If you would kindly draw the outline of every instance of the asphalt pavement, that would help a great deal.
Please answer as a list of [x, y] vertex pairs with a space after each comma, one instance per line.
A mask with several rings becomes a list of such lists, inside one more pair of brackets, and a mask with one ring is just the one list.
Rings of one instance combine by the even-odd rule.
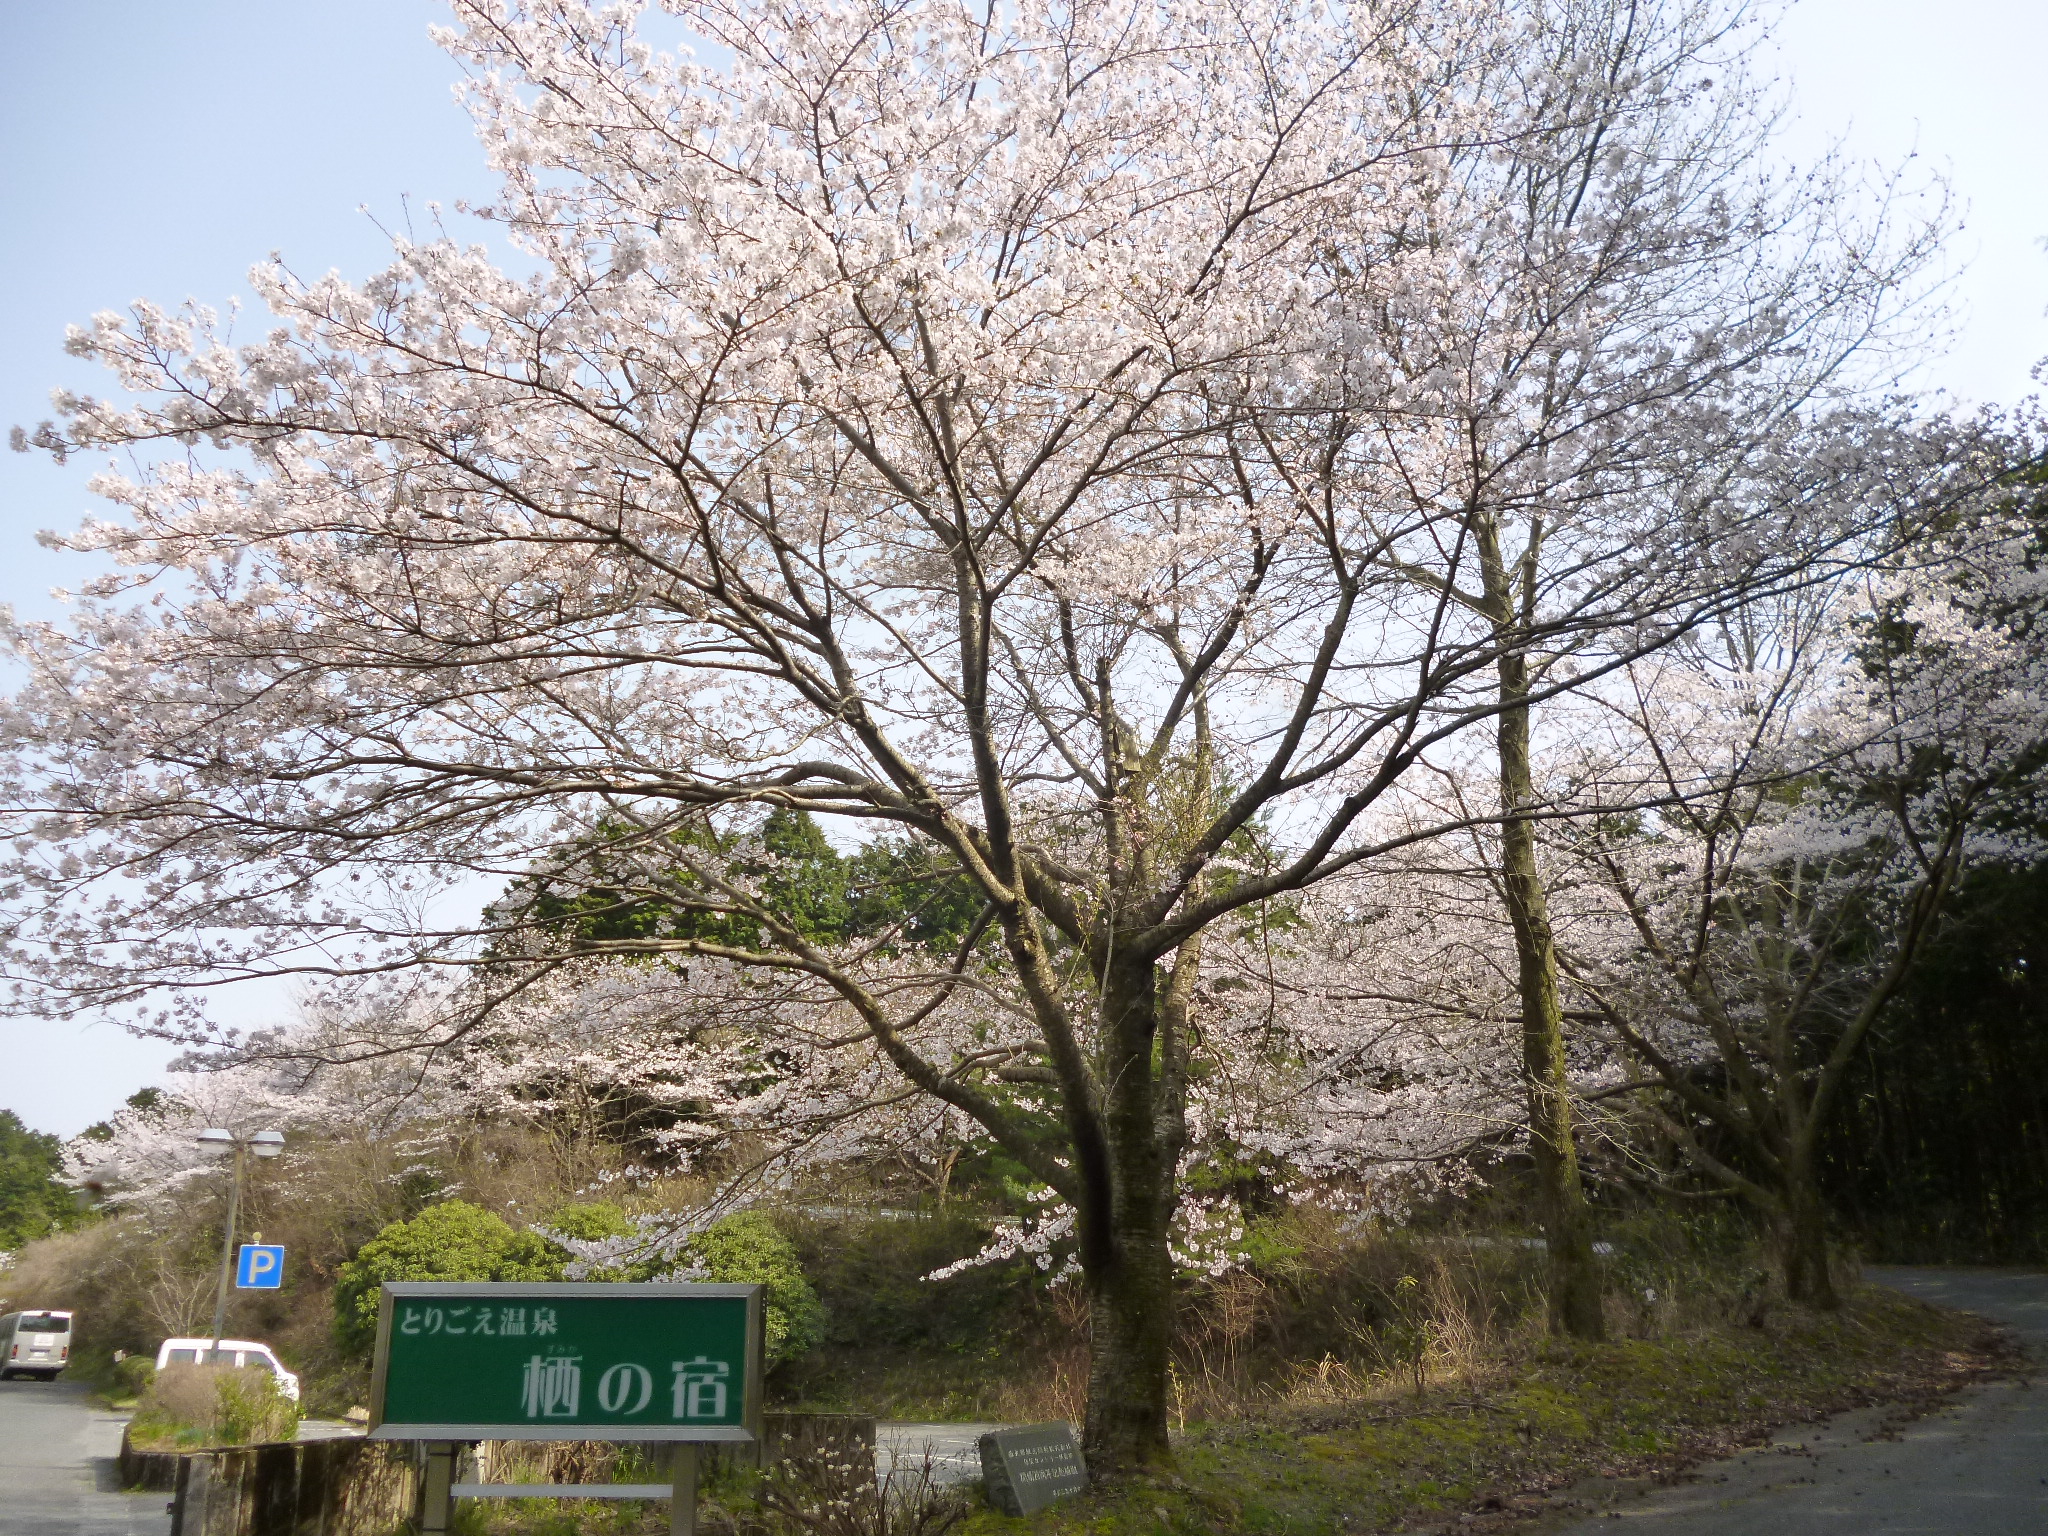
[[168, 1536], [167, 1493], [126, 1494], [120, 1491], [114, 1465], [126, 1416], [92, 1407], [82, 1384], [0, 1381], [0, 1536]]
[[[1787, 1433], [1771, 1445], [1701, 1468], [1690, 1482], [1615, 1505], [1596, 1517], [1553, 1529], [1570, 1536], [1638, 1529], [1645, 1536], [2021, 1536], [2048, 1534], [2048, 1379], [2038, 1386], [2017, 1379], [1966, 1389], [1946, 1406], [1892, 1435], [1883, 1410], [1869, 1410]], [[1869, 1268], [1864, 1276], [1934, 1303], [1975, 1313], [2009, 1327], [2035, 1362], [2048, 1361], [2048, 1274], [1988, 1270]]]
[[877, 1477], [884, 1480], [894, 1475], [899, 1488], [916, 1479], [924, 1462], [929, 1458], [934, 1483], [951, 1484], [980, 1479], [982, 1472], [978, 1442], [981, 1435], [1007, 1426], [994, 1423], [943, 1423], [881, 1420], [876, 1427]]

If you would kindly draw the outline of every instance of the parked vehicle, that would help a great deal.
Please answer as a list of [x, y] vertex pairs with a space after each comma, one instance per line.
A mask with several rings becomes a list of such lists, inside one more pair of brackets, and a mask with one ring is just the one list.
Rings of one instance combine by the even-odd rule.
[[299, 1377], [285, 1368], [268, 1345], [255, 1341], [222, 1339], [217, 1353], [212, 1338], [175, 1337], [163, 1340], [155, 1362], [159, 1372], [172, 1364], [210, 1364], [262, 1370], [274, 1376], [283, 1394], [295, 1403], [300, 1397]]
[[67, 1311], [21, 1311], [0, 1316], [0, 1381], [18, 1375], [54, 1380], [68, 1362], [74, 1314]]

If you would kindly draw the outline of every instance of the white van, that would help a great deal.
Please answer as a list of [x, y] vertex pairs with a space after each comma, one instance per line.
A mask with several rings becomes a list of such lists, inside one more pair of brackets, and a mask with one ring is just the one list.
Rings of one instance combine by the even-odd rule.
[[54, 1380], [67, 1364], [72, 1334], [73, 1313], [65, 1311], [23, 1311], [0, 1316], [0, 1381], [18, 1375]]
[[169, 1365], [202, 1363], [262, 1370], [274, 1376], [284, 1396], [295, 1402], [300, 1398], [300, 1383], [297, 1375], [285, 1369], [269, 1346], [255, 1341], [222, 1339], [216, 1354], [212, 1338], [175, 1337], [163, 1340], [155, 1364], [160, 1372]]

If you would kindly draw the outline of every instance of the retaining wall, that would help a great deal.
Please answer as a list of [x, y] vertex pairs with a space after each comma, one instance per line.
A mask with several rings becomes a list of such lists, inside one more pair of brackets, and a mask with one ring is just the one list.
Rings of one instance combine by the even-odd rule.
[[412, 1445], [351, 1438], [261, 1445], [183, 1455], [171, 1536], [389, 1536], [415, 1514], [420, 1477]]
[[117, 1466], [121, 1487], [131, 1490], [171, 1492], [175, 1489], [180, 1453], [136, 1450], [131, 1443], [128, 1428], [124, 1426]]

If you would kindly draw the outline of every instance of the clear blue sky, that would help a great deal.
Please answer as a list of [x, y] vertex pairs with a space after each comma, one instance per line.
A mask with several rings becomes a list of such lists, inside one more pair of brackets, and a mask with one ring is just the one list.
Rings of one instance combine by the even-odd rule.
[[[442, 10], [421, 0], [80, 0], [0, 5], [0, 378], [0, 427], [42, 419], [52, 385], [101, 388], [101, 381], [61, 354], [63, 326], [136, 299], [230, 301], [250, 264], [277, 249], [301, 272], [362, 276], [381, 265], [385, 239], [370, 216], [395, 229], [427, 204], [487, 195], [490, 184], [449, 88], [457, 72], [424, 36]], [[2048, 86], [2048, 4], [2028, 0], [1804, 0], [1781, 28], [1779, 56], [1795, 90], [1789, 147], [1806, 153], [1842, 134], [1854, 154], [1892, 163], [1913, 152], [1945, 172], [1969, 209], [1955, 255], [1966, 266], [1955, 292], [1965, 323], [1954, 347], [1927, 359], [1923, 381], [1973, 399], [2011, 401], [2031, 389], [2030, 370], [2048, 351]], [[0, 1102], [40, 1129], [74, 1134], [159, 1073], [170, 1051], [103, 1025], [63, 1027], [0, 1018]], [[73, 524], [88, 508], [83, 462], [60, 470], [39, 459], [0, 452], [0, 598], [25, 614], [54, 614], [50, 588], [79, 581], [79, 569], [35, 544], [37, 529]], [[273, 993], [222, 1011], [251, 1024], [284, 1001]]]

